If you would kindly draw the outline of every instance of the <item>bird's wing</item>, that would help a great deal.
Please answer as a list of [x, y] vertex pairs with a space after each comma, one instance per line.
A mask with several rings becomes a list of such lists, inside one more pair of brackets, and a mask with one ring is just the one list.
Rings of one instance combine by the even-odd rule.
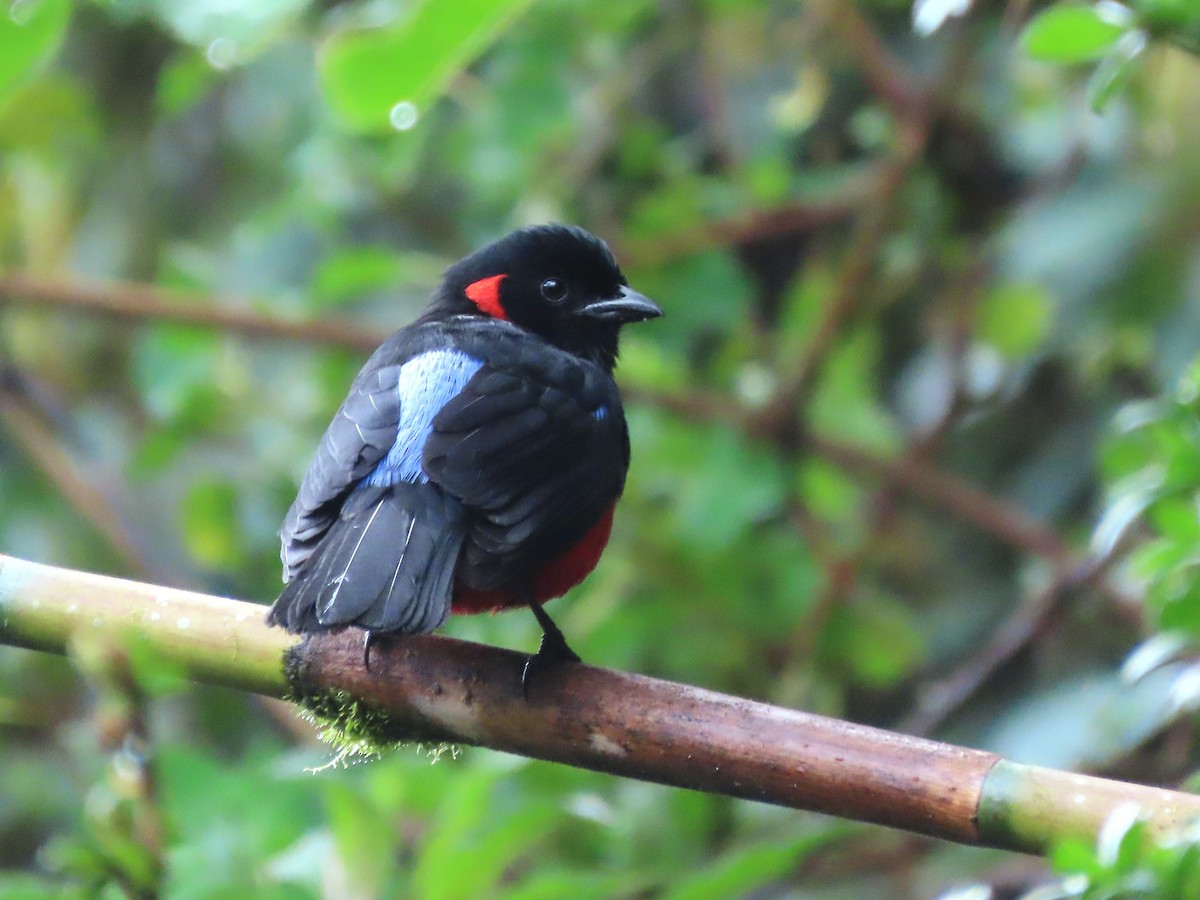
[[337, 517], [349, 491], [372, 471], [395, 443], [400, 413], [399, 381], [400, 365], [364, 370], [356, 379], [343, 403], [327, 428], [280, 530], [284, 580], [289, 583], [302, 569]]
[[629, 456], [628, 438], [619, 396], [610, 375], [598, 367], [567, 354], [555, 351], [528, 355], [506, 365], [488, 361], [436, 415], [423, 452], [423, 466], [429, 477], [474, 513], [473, 526], [464, 551], [467, 568], [486, 561], [493, 571], [479, 577], [499, 583], [521, 573], [513, 568], [555, 558], [575, 544], [618, 498], [623, 487]]
[[421, 483], [427, 480], [420, 468], [420, 451], [436, 411], [466, 383], [479, 367], [478, 361], [456, 350], [429, 350], [396, 364], [369, 365], [360, 373], [326, 431], [281, 527], [282, 556], [285, 581], [291, 581], [305, 566], [336, 520], [352, 490], [366, 481], [378, 487], [403, 482]]
[[452, 580], [466, 531], [462, 503], [429, 480], [421, 466], [421, 451], [438, 410], [464, 387], [482, 364], [459, 350], [443, 348], [420, 352], [400, 362], [378, 365], [374, 359], [360, 374], [324, 436], [281, 530], [286, 586], [269, 613], [267, 621], [297, 633], [346, 624], [387, 631], [426, 632], [439, 626], [450, 610]]
[[442, 624], [450, 610], [452, 581], [465, 533], [462, 504], [434, 485], [403, 482], [387, 485], [365, 484], [351, 492], [321, 540], [312, 550], [310, 562], [288, 583], [268, 614], [268, 622], [304, 634], [325, 627], [353, 624], [363, 628], [425, 634]]

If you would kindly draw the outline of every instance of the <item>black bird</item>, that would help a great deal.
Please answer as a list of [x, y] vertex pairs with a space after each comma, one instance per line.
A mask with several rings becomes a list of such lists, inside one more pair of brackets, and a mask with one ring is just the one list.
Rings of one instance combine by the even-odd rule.
[[268, 622], [301, 633], [352, 625], [365, 629], [364, 660], [368, 667], [370, 643], [377, 633], [429, 633], [451, 613], [473, 613], [527, 605], [544, 629], [540, 647], [523, 672], [524, 684], [535, 667], [576, 657], [541, 605], [578, 584], [595, 567], [610, 535], [614, 507], [622, 492], [629, 463], [629, 439], [622, 404], [613, 375], [621, 325], [660, 316], [661, 308], [630, 288], [605, 243], [580, 228], [548, 225], [518, 230], [451, 266], [422, 316], [381, 344], [360, 372], [320, 444], [281, 529], [285, 587], [268, 614]]

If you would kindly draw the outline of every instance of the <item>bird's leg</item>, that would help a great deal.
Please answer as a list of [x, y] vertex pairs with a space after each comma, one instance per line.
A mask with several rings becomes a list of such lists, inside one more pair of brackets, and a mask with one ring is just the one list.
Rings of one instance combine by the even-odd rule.
[[543, 636], [537, 652], [528, 658], [522, 672], [521, 681], [523, 694], [528, 698], [529, 684], [538, 673], [566, 662], [581, 662], [580, 658], [568, 645], [561, 631], [542, 607], [528, 593], [524, 598], [543, 630]]

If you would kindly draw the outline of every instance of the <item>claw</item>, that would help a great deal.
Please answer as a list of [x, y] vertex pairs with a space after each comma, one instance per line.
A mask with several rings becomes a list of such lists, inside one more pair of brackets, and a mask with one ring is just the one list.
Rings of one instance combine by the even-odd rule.
[[370, 663], [370, 654], [371, 648], [376, 639], [376, 633], [370, 629], [366, 629], [364, 633], [363, 646], [363, 664], [366, 671], [370, 672], [371, 668]]

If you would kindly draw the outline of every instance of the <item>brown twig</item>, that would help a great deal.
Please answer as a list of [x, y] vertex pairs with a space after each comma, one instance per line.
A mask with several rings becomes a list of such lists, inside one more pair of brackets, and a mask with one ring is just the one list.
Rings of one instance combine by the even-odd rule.
[[45, 308], [79, 310], [121, 319], [171, 321], [213, 327], [254, 338], [278, 338], [319, 343], [370, 352], [387, 336], [382, 332], [347, 322], [331, 320], [295, 320], [255, 312], [227, 304], [214, 304], [208, 298], [171, 291], [140, 283], [118, 282], [103, 284], [47, 278], [21, 273], [0, 274], [0, 301], [28, 304]]
[[907, 733], [924, 735], [933, 732], [961, 707], [1005, 665], [1042, 632], [1064, 604], [1085, 587], [1093, 586], [1102, 579], [1121, 556], [1115, 545], [1111, 552], [1102, 557], [1090, 557], [1070, 568], [1061, 568], [1048, 585], [1029, 601], [1019, 606], [1001, 626], [993, 631], [989, 640], [945, 677], [920, 688], [914, 710], [897, 726]]
[[927, 131], [923, 124], [907, 128], [896, 156], [885, 168], [877, 184], [873, 202], [862, 214], [843, 259], [834, 289], [824, 306], [822, 315], [809, 338], [806, 349], [792, 370], [782, 375], [775, 393], [762, 414], [782, 428], [796, 429], [804, 406], [840, 336], [862, 308], [871, 272], [884, 236], [891, 222], [898, 192], [925, 145]]
[[116, 554], [129, 573], [142, 578], [152, 577], [153, 573], [134, 540], [106, 495], [92, 484], [79, 469], [71, 456], [41, 419], [23, 403], [13, 390], [0, 383], [0, 423], [26, 456], [84, 521], [100, 535]]
[[819, 0], [817, 6], [831, 29], [856, 59], [858, 68], [873, 93], [890, 108], [897, 119], [906, 119], [920, 114], [926, 102], [927, 92], [921, 88], [917, 79], [887, 48], [853, 3], [842, 0]]
[[[195, 303], [144, 285], [100, 286], [47, 282], [11, 274], [0, 277], [0, 299], [21, 300], [109, 314], [125, 319], [171, 320], [211, 326], [249, 335], [326, 342], [363, 350], [373, 348], [382, 337], [342, 322], [297, 322]], [[813, 434], [806, 434], [806, 449], [857, 477], [871, 478], [949, 513], [1014, 546], [1062, 565], [1070, 558], [1067, 549], [1055, 532], [1018, 510], [957, 478], [912, 458], [884, 459], [852, 446]], [[147, 567], [104, 495], [89, 485], [50, 433], [26, 410], [18, 408], [10, 396], [0, 408], [0, 414], [11, 432], [64, 495], [119, 553], [132, 573], [146, 573]], [[649, 402], [691, 418], [735, 424], [753, 435], [779, 440], [775, 426], [760, 412], [748, 411], [729, 398], [704, 393], [668, 394], [626, 387], [630, 400]], [[846, 588], [845, 576], [830, 581], [830, 590]]]
[[823, 200], [804, 200], [794, 201], [769, 209], [749, 211], [729, 218], [703, 224], [681, 231], [639, 241], [626, 247], [619, 247], [619, 256], [630, 268], [657, 266], [681, 256], [696, 254], [711, 248], [744, 244], [774, 235], [815, 230], [845, 222], [865, 202], [873, 196], [886, 172], [869, 170], [854, 177], [838, 191], [836, 196]]
[[901, 489], [914, 499], [942, 509], [1011, 545], [1050, 561], [1060, 568], [1069, 567], [1074, 561], [1069, 548], [1055, 530], [1033, 518], [1020, 509], [977, 488], [957, 476], [933, 468], [911, 457], [884, 459], [856, 447], [816, 435], [808, 435], [806, 439], [811, 451], [847, 471], [883, 480]]
[[[884, 458], [853, 445], [812, 433], [802, 435], [806, 450], [850, 474], [892, 485], [914, 499], [949, 513], [1010, 545], [1060, 565], [1069, 564], [1072, 560], [1069, 549], [1057, 533], [1016, 507], [973, 486], [958, 476], [939, 470], [914, 457]], [[665, 392], [634, 386], [622, 386], [629, 401], [648, 403], [677, 414], [702, 421], [722, 423], [740, 428], [753, 436], [783, 442], [789, 438], [776, 432], [772, 423], [755, 411], [746, 409], [730, 398], [707, 392]]]

